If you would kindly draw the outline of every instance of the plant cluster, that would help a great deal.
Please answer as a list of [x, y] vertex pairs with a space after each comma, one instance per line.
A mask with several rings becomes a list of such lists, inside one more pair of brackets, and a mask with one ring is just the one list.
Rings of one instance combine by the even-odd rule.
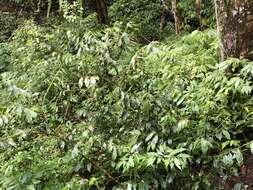
[[149, 43], [150, 41], [158, 39], [165, 34], [169, 35], [167, 34], [174, 32], [172, 21], [173, 17], [170, 11], [171, 15], [166, 19], [166, 27], [161, 34], [160, 27], [160, 22], [162, 15], [162, 5], [160, 1], [152, 0], [137, 1], [133, 0], [116, 0], [110, 8], [110, 16], [112, 21], [121, 21], [125, 23], [125, 24], [130, 22], [135, 25], [135, 32], [137, 39], [141, 42]]
[[200, 24], [197, 17], [196, 16], [196, 9], [195, 0], [189, 0], [185, 1], [181, 0], [182, 1], [178, 1], [178, 8], [180, 13], [180, 17], [182, 20], [182, 29], [188, 31], [193, 31], [197, 29], [198, 28], [214, 28], [215, 26], [215, 10], [214, 1], [204, 0], [201, 1], [201, 9], [200, 13], [201, 19], [201, 26]]
[[20, 18], [19, 20], [15, 14], [11, 13], [5, 13], [1, 14], [0, 12], [0, 43], [7, 41], [11, 36], [13, 31], [17, 29], [20, 24], [22, 23], [23, 19]]
[[[82, 25], [83, 21], [71, 15], [66, 15], [67, 22], [53, 28], [41, 27], [29, 21], [15, 32], [12, 42], [4, 48], [8, 54], [10, 70], [1, 73], [0, 88], [0, 168], [0, 188], [20, 190], [27, 189], [112, 189], [116, 190], [131, 189], [216, 189], [213, 175], [225, 175], [228, 171], [237, 174], [237, 167], [243, 164], [243, 150], [253, 147], [251, 141], [253, 113], [252, 88], [253, 63], [234, 59], [218, 64], [216, 32], [210, 30], [203, 32], [196, 31], [182, 37], [171, 37], [161, 42], [153, 42], [143, 47], [132, 39], [133, 29], [131, 24], [116, 23], [112, 26], [95, 31], [85, 29]], [[228, 66], [234, 71], [228, 77], [224, 72]], [[3, 62], [4, 61], [0, 60], [0, 70]]]

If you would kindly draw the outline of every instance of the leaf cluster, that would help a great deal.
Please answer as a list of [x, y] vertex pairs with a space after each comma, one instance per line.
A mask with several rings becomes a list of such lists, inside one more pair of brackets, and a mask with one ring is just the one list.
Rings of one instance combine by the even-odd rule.
[[[251, 147], [253, 110], [252, 91], [252, 62], [244, 61], [233, 59], [218, 65], [217, 42], [216, 33], [211, 30], [200, 32], [196, 31], [182, 37], [169, 38], [161, 42], [153, 42], [144, 47], [133, 40], [131, 24], [116, 23], [111, 27], [95, 31], [88, 31], [80, 27], [74, 27], [70, 21], [54, 28], [41, 27], [28, 20], [14, 35], [13, 40], [9, 45], [11, 70], [1, 74], [0, 89], [0, 167], [0, 186], [4, 189], [113, 189], [214, 189], [213, 176], [227, 171], [236, 172], [236, 168], [243, 163], [243, 150]], [[228, 77], [225, 73], [226, 67], [231, 67], [234, 72]]]

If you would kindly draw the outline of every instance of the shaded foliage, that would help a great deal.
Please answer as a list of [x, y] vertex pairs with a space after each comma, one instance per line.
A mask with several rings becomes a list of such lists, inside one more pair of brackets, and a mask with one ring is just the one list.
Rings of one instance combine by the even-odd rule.
[[[83, 32], [83, 29], [66, 24], [55, 29], [41, 28], [29, 22], [16, 32], [10, 45], [11, 49], [12, 70], [2, 74], [1, 91], [1, 140], [0, 172], [5, 174], [0, 177], [0, 186], [6, 189], [65, 189], [122, 189], [138, 187], [140, 189], [188, 189], [192, 187], [203, 189], [214, 189], [212, 178], [213, 174], [221, 172], [225, 169], [234, 169], [243, 162], [241, 148], [249, 146], [250, 140], [239, 137], [252, 121], [251, 81], [252, 63], [244, 61], [232, 60], [217, 65], [218, 60], [216, 35], [214, 31], [196, 32], [174, 41], [170, 38], [162, 43], [152, 43], [142, 48], [131, 40], [131, 26], [124, 27], [118, 24], [99, 32]], [[224, 73], [224, 69], [229, 64], [243, 72], [228, 79]]]
[[[167, 189], [222, 189], [214, 180], [225, 175], [238, 175], [238, 167], [243, 166], [243, 151], [250, 149], [253, 153], [252, 132], [253, 108], [252, 87], [253, 63], [246, 60], [230, 59], [219, 64], [217, 33], [210, 29], [203, 32], [197, 31], [180, 36], [175, 36], [169, 20], [164, 30], [160, 31], [160, 23], [162, 12], [161, 4], [154, 1], [131, 1], [120, 0], [112, 2], [109, 11], [112, 25], [106, 26], [97, 24], [95, 14], [84, 15], [80, 3], [63, 3], [61, 7], [61, 22], [52, 21], [40, 26], [28, 19], [13, 33], [9, 42], [0, 44], [0, 174], [0, 189], [13, 189], [17, 190], [30, 189], [71, 189], [128, 190]], [[196, 26], [187, 25], [187, 18], [192, 19], [190, 10], [189, 16], [184, 16], [184, 30], [193, 30]], [[180, 10], [191, 5], [180, 0]], [[233, 72], [228, 78], [224, 72], [229, 66]], [[213, 11], [206, 13], [211, 19]], [[161, 37], [162, 41], [152, 41]], [[203, 14], [208, 9], [202, 8]]]

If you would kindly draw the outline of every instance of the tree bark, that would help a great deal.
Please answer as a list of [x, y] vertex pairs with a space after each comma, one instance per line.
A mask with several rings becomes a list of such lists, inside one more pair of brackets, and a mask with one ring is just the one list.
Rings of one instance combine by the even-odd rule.
[[161, 33], [166, 24], [166, 18], [168, 14], [169, 10], [166, 0], [162, 0], [162, 13], [160, 25], [160, 31]]
[[177, 0], [172, 0], [172, 10], [174, 15], [175, 21], [175, 28], [176, 34], [179, 34], [180, 32], [181, 21], [177, 6]]
[[225, 60], [230, 57], [237, 58], [245, 58], [253, 60], [253, 4], [253, 0], [215, 0], [216, 13], [217, 21], [217, 27], [219, 35], [220, 45], [220, 49], [221, 61]]
[[198, 20], [200, 28], [201, 30], [202, 26], [202, 22], [201, 13], [201, 8], [202, 0], [195, 0], [195, 8], [196, 16]]
[[108, 24], [108, 14], [107, 5], [105, 0], [95, 0], [96, 6], [97, 17], [99, 22], [99, 23], [104, 24]]
[[90, 10], [95, 11], [97, 14], [97, 19], [99, 23], [104, 24], [108, 24], [109, 20], [107, 6], [106, 0], [81, 0], [82, 2], [83, 9], [84, 11], [86, 7]]

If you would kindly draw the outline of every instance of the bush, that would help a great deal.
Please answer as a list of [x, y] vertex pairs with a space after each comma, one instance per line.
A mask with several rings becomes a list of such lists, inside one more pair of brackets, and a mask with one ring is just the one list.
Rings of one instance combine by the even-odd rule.
[[[143, 47], [133, 41], [133, 37], [126, 32], [132, 30], [117, 23], [112, 27], [95, 32], [86, 32], [82, 29], [65, 24], [54, 29], [40, 27], [28, 22], [16, 32], [10, 45], [12, 70], [3, 74], [0, 89], [0, 174], [0, 186], [4, 189], [134, 189], [217, 189], [216, 183], [212, 183], [214, 174], [217, 175], [225, 169], [233, 171], [243, 163], [242, 151], [249, 146], [252, 138], [249, 132], [245, 139], [241, 137], [245, 130], [251, 131], [252, 113], [253, 109], [251, 92], [252, 62], [231, 60], [218, 65], [217, 40], [215, 31], [195, 32], [185, 36], [170, 38], [161, 43], [153, 42]], [[224, 71], [229, 64], [236, 72], [228, 78]]]
[[[183, 30], [190, 32], [200, 28], [200, 24], [198, 18], [196, 17], [195, 6], [195, 0], [190, 0], [186, 1], [179, 1], [178, 6], [179, 12], [180, 10], [180, 15], [182, 19], [182, 26]], [[215, 6], [213, 1], [206, 0], [202, 0], [201, 7], [201, 13], [200, 11], [201, 16], [202, 28], [215, 28], [216, 23], [215, 16]]]
[[10, 52], [8, 48], [8, 44], [2, 43], [0, 43], [0, 73], [1, 73], [7, 70], [8, 65], [9, 67], [10, 59]]
[[126, 0], [116, 0], [110, 8], [110, 17], [112, 20], [112, 22], [117, 21], [121, 21], [125, 23], [125, 24], [130, 22], [135, 25], [135, 32], [137, 39], [141, 42], [148, 43], [151, 41], [158, 39], [165, 34], [171, 34], [174, 30], [174, 26], [170, 22], [169, 17], [167, 21], [167, 27], [163, 31], [162, 35], [160, 29], [159, 31], [162, 12], [162, 7], [161, 3], [155, 0], [148, 0], [140, 1], [130, 0], [132, 1]]
[[0, 43], [7, 41], [11, 36], [13, 31], [16, 29], [21, 21], [21, 19], [17, 19], [17, 18], [14, 14], [8, 13], [4, 13], [6, 14], [0, 14]]

